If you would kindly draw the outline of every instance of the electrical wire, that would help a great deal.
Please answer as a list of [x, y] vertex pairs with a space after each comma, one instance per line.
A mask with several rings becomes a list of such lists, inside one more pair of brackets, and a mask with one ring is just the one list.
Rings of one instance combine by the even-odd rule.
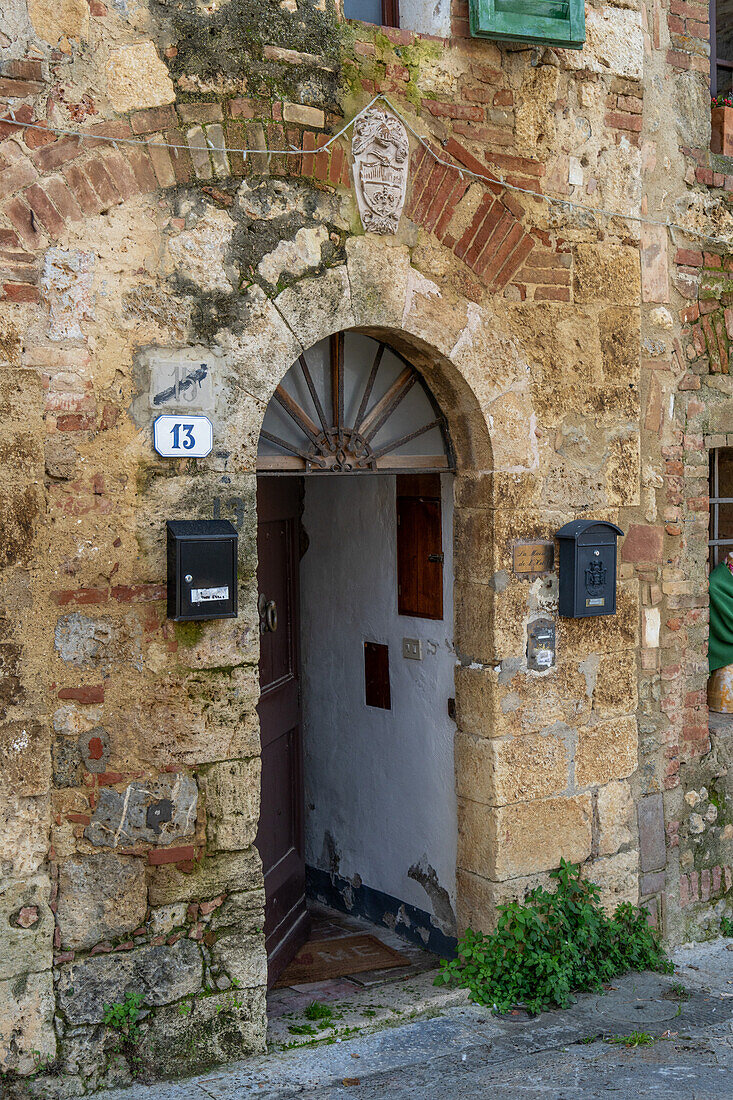
[[[212, 142], [204, 130], [204, 136], [209, 148], [218, 153], [236, 153], [245, 157], [254, 155], [279, 156], [315, 156], [326, 151], [348, 131], [360, 117], [379, 101], [384, 102], [412, 135], [428, 152], [438, 164], [459, 173], [462, 179], [466, 177], [502, 188], [563, 209], [572, 208], [593, 216], [602, 216], [666, 228], [671, 234], [675, 230], [698, 240], [710, 242], [727, 249], [733, 249], [733, 224], [731, 228], [731, 239], [717, 237], [665, 219], [589, 206], [574, 200], [539, 193], [531, 189], [507, 182], [500, 173], [494, 175], [475, 172], [460, 164], [442, 159], [422, 135], [418, 133], [410, 123], [383, 93], [378, 93], [336, 133], [312, 150], [302, 150], [293, 146], [283, 149], [251, 149], [230, 147]], [[86, 140], [97, 142], [106, 140], [116, 148], [119, 144], [190, 151], [189, 145], [135, 138], [115, 137], [53, 127], [19, 120], [15, 117], [14, 109], [10, 108], [10, 120], [19, 127], [78, 138], [82, 144]]]

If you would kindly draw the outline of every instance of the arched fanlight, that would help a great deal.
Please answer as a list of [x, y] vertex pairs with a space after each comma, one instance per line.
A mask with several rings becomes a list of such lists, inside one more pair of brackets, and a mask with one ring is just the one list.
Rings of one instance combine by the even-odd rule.
[[402, 356], [386, 344], [356, 332], [340, 332], [318, 343], [295, 362], [276, 390], [266, 412], [258, 446], [257, 469], [262, 472], [287, 473], [450, 470], [455, 467], [446, 421], [422, 377]]

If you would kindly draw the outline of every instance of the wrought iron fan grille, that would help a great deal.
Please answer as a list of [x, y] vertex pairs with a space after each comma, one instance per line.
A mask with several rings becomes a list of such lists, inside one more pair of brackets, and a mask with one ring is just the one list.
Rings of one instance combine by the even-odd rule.
[[420, 374], [402, 356], [386, 344], [360, 334], [339, 332], [300, 356], [276, 390], [265, 417], [258, 448], [257, 470], [273, 472], [350, 472], [454, 469], [453, 455], [446, 420]]

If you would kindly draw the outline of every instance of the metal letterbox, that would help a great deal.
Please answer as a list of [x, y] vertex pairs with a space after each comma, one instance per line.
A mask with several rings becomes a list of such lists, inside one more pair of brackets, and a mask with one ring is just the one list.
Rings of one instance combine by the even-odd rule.
[[559, 543], [559, 615], [565, 617], [581, 617], [616, 614], [617, 537], [624, 532], [614, 524], [606, 521], [576, 520], [565, 525], [555, 533]]
[[229, 521], [215, 520], [180, 520], [167, 522], [167, 613], [169, 618], [179, 621], [237, 617], [237, 530]]

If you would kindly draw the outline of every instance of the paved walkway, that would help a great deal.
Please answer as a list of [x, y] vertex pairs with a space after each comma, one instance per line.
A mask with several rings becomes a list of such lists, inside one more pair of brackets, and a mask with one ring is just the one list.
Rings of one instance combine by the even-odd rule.
[[[602, 996], [584, 994], [572, 1008], [531, 1019], [521, 1013], [499, 1020], [473, 1005], [447, 1007], [435, 1016], [328, 1045], [281, 1052], [242, 1062], [181, 1082], [97, 1094], [100, 1100], [232, 1100], [254, 1096], [268, 1100], [330, 1100], [339, 1096], [355, 1100], [445, 1100], [485, 1098], [492, 1100], [585, 1100], [617, 1094], [620, 1098], [657, 1097], [667, 1100], [717, 1100], [733, 1096], [733, 940], [675, 951], [675, 975], [633, 974], [619, 980]], [[608, 1039], [642, 1032], [653, 1041], [633, 1048]]]

